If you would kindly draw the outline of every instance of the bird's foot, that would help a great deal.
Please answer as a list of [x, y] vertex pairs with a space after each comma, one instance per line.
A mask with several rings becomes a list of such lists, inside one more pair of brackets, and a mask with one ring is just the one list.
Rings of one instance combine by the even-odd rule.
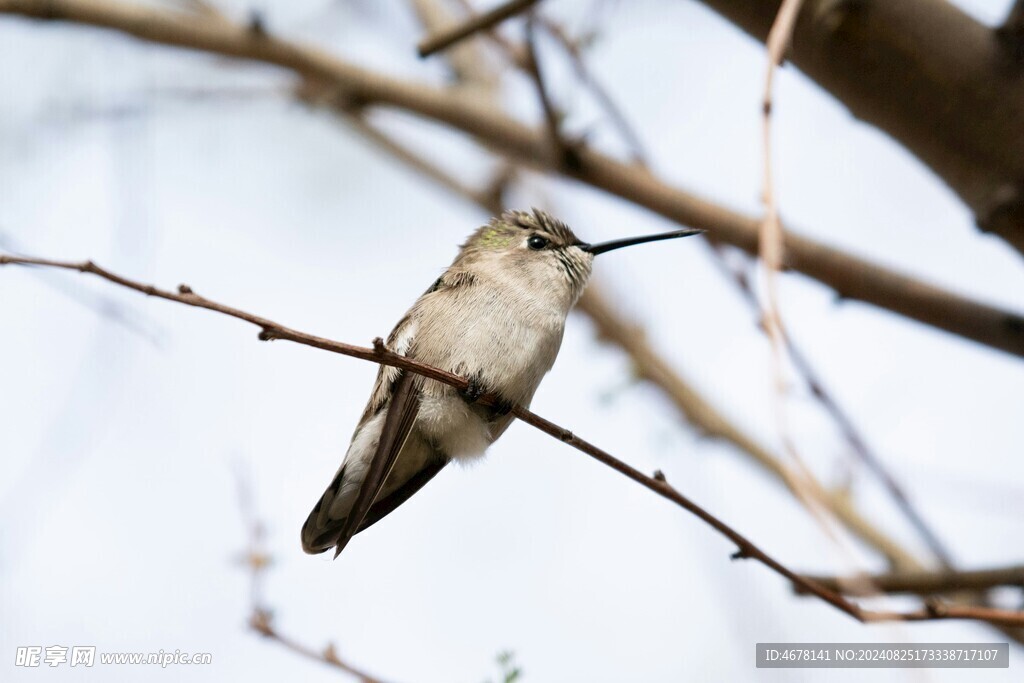
[[482, 396], [487, 393], [482, 383], [475, 377], [468, 378], [468, 386], [464, 389], [459, 390], [460, 396], [470, 405], [477, 403]]
[[495, 417], [507, 415], [516, 406], [512, 402], [505, 400], [494, 392], [490, 392], [478, 377], [470, 377], [468, 386], [464, 389], [459, 391], [460, 396], [470, 405], [477, 404], [484, 395], [490, 394], [496, 400], [488, 407]]

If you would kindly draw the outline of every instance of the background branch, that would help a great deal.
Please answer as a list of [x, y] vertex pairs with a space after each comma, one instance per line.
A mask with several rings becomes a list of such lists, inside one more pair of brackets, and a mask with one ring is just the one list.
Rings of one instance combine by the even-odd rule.
[[[895, 572], [869, 575], [872, 587], [887, 593], [908, 593], [920, 595], [927, 595], [970, 590], [986, 590], [1003, 586], [1024, 588], [1024, 565], [980, 570]], [[852, 583], [845, 578], [830, 576], [807, 576], [814, 582], [840, 592], [849, 592]], [[804, 594], [803, 589], [797, 588], [796, 593]]]
[[305, 658], [334, 668], [354, 678], [360, 683], [383, 683], [381, 680], [350, 664], [339, 656], [333, 644], [328, 644], [322, 651], [295, 640], [279, 631], [274, 624], [273, 611], [264, 602], [262, 589], [264, 576], [273, 561], [265, 545], [265, 526], [256, 513], [251, 488], [242, 473], [238, 473], [238, 488], [239, 502], [247, 533], [247, 546], [242, 561], [249, 573], [250, 613], [248, 621], [250, 628], [264, 637]]
[[[682, 225], [709, 230], [719, 239], [755, 254], [758, 221], [679, 190], [647, 172], [583, 147], [578, 170], [565, 169], [551, 152], [547, 137], [493, 110], [442, 90], [398, 80], [347, 63], [318, 50], [264, 34], [254, 35], [247, 27], [207, 22], [182, 13], [114, 3], [73, 0], [0, 0], [0, 12], [51, 20], [58, 19], [115, 29], [145, 40], [279, 65], [302, 76], [326, 81], [352, 101], [401, 109], [451, 126], [472, 135], [487, 146], [532, 167], [551, 172], [559, 172], [648, 209]], [[787, 231], [784, 237], [787, 249], [785, 266], [804, 273], [831, 287], [844, 298], [858, 299], [1018, 356], [1024, 356], [1024, 316], [977, 302]]]
[[559, 163], [569, 169], [578, 169], [580, 165], [580, 160], [573, 143], [566, 138], [562, 130], [562, 116], [553, 103], [545, 82], [537, 54], [535, 36], [534, 21], [530, 18], [526, 24], [526, 69], [532, 80], [541, 106], [550, 142], [554, 150], [555, 157], [560, 160]]
[[[883, 459], [869, 447], [867, 441], [854, 422], [827, 388], [825, 383], [800, 345], [782, 328], [787, 352], [795, 370], [809, 393], [822, 407], [836, 426], [853, 455], [869, 469], [888, 492], [905, 517], [912, 525], [937, 559], [947, 569], [952, 567], [952, 558], [949, 551], [912, 502], [908, 494], [885, 465]], [[746, 275], [740, 268], [734, 268], [729, 265], [720, 245], [712, 241], [712, 251], [721, 270], [735, 285], [743, 300], [747, 303], [758, 322], [756, 327], [763, 332], [761, 307]], [[912, 569], [913, 565], [905, 565], [906, 569]]]
[[420, 57], [427, 57], [452, 45], [476, 33], [490, 29], [509, 18], [526, 10], [536, 4], [539, 0], [511, 0], [501, 4], [489, 11], [471, 18], [462, 24], [423, 40], [417, 48]]
[[[886, 132], [925, 163], [956, 192], [972, 210], [980, 227], [999, 236], [1024, 254], [1024, 135], [1020, 135], [1020, 121], [1024, 120], [1024, 80], [990, 30], [945, 0], [807, 0], [795, 27], [790, 60], [849, 109], [854, 116]], [[760, 41], [765, 41], [781, 0], [701, 0], [705, 4]]]
[[[798, 479], [798, 474], [717, 409], [656, 351], [651, 346], [635, 326], [625, 321], [598, 289], [591, 285], [578, 304], [578, 308], [590, 318], [600, 339], [616, 344], [629, 355], [637, 376], [659, 388], [686, 421], [707, 436], [721, 439], [735, 446], [775, 480], [796, 496], [792, 483]], [[846, 495], [841, 492], [829, 494], [819, 488], [817, 496], [846, 528], [864, 543], [884, 556], [891, 566], [901, 571], [922, 568], [921, 563], [884, 531], [862, 516]], [[810, 486], [820, 487], [813, 479]]]

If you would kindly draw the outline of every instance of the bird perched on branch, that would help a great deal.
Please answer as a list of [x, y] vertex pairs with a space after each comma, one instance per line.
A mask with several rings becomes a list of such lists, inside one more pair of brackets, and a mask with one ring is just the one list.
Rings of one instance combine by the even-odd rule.
[[[321, 553], [334, 547], [336, 558], [354, 534], [367, 528], [402, 504], [453, 459], [465, 461], [478, 457], [509, 427], [513, 405], [528, 406], [543, 376], [550, 370], [558, 353], [568, 312], [579, 298], [589, 278], [594, 256], [625, 246], [695, 234], [700, 230], [681, 230], [590, 245], [579, 240], [566, 224], [535, 208], [532, 212], [507, 211], [472, 233], [452, 264], [414, 304], [386, 340], [388, 350], [467, 378], [471, 385], [464, 391], [392, 366], [381, 366], [368, 404], [359, 422], [344, 461], [302, 528], [302, 548], [308, 553]], [[483, 405], [477, 400], [486, 393], [500, 398], [496, 405]]]

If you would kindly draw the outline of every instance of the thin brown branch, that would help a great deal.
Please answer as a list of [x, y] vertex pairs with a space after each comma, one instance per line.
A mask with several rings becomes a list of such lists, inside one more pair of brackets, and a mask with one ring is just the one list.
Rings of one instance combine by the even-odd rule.
[[[868, 576], [873, 588], [888, 594], [904, 593], [920, 595], [931, 595], [969, 590], [974, 591], [1003, 587], [1024, 588], [1024, 565], [1015, 565], [1006, 567], [976, 570], [942, 571], [892, 572]], [[845, 593], [850, 592], [850, 584], [845, 577], [823, 576], [806, 576], [811, 580], [832, 590]], [[805, 594], [802, 589], [796, 588], [797, 594]]]
[[[565, 168], [551, 152], [546, 135], [525, 126], [493, 109], [456, 96], [445, 90], [399, 80], [347, 63], [318, 49], [267, 35], [254, 35], [246, 26], [207, 22], [183, 13], [100, 0], [0, 0], [0, 12], [50, 20], [62, 20], [117, 30], [143, 40], [277, 65], [301, 76], [324, 80], [354, 101], [404, 110], [461, 130], [512, 159], [548, 172], [558, 172], [645, 208], [684, 226], [707, 229], [722, 241], [756, 253], [758, 220], [712, 203], [674, 187], [636, 165], [620, 162], [590, 149], [580, 150], [582, 164], [575, 172]], [[861, 300], [929, 325], [1019, 356], [1024, 356], [1024, 315], [972, 300], [793, 233], [786, 232], [786, 267], [803, 273], [834, 289], [843, 298]]]
[[567, 139], [562, 130], [562, 116], [555, 106], [550, 96], [537, 55], [535, 37], [534, 21], [530, 18], [526, 25], [526, 52], [525, 67], [533, 82], [542, 109], [550, 143], [554, 149], [554, 155], [566, 169], [578, 170], [580, 163], [577, 145]]
[[763, 202], [765, 206], [765, 213], [759, 232], [759, 256], [765, 266], [767, 293], [765, 309], [765, 322], [776, 359], [778, 391], [783, 391], [780, 366], [783, 342], [781, 338], [782, 324], [778, 310], [775, 276], [783, 266], [783, 236], [774, 186], [772, 163], [771, 131], [774, 73], [783, 60], [790, 43], [795, 22], [803, 0], [782, 0], [781, 4], [766, 41], [767, 51], [767, 65], [762, 100]]
[[[499, 82], [499, 75], [495, 73], [486, 59], [481, 45], [473, 41], [463, 41], [445, 52], [444, 57], [460, 88], [476, 90], [489, 99], [494, 98]], [[451, 24], [452, 16], [443, 0], [410, 0], [411, 5], [423, 29], [429, 34], [434, 33]]]
[[[791, 40], [794, 25], [803, 0], [783, 0], [766, 40], [767, 50], [767, 65], [762, 100], [763, 199], [765, 213], [759, 229], [759, 242], [758, 255], [764, 267], [765, 293], [763, 324], [772, 346], [772, 361], [780, 426], [779, 431], [784, 443], [790, 443], [786, 437], [783, 414], [786, 387], [783, 365], [785, 342], [777, 292], [777, 276], [783, 265], [784, 242], [773, 178], [771, 137], [773, 84], [775, 71], [782, 62]], [[798, 460], [794, 448], [791, 454]]]
[[309, 646], [281, 633], [273, 624], [269, 614], [264, 612], [253, 612], [250, 618], [249, 625], [255, 631], [286, 649], [307, 659], [327, 665], [352, 676], [361, 683], [382, 683], [382, 681], [351, 665], [339, 657], [335, 648], [329, 644], [322, 650]]
[[254, 631], [302, 657], [330, 666], [351, 676], [361, 683], [383, 683], [379, 679], [352, 665], [339, 657], [333, 645], [329, 643], [322, 651], [295, 640], [279, 631], [274, 624], [272, 610], [265, 605], [262, 592], [263, 580], [266, 572], [273, 562], [265, 544], [265, 526], [256, 513], [252, 493], [247, 481], [240, 473], [238, 479], [239, 502], [247, 532], [247, 546], [243, 560], [250, 576], [250, 613], [248, 624]]
[[425, 38], [418, 46], [417, 50], [420, 57], [424, 58], [449, 47], [460, 41], [481, 31], [487, 30], [512, 17], [523, 12], [536, 4], [539, 0], [510, 0], [482, 14], [474, 16], [463, 23], [439, 34]]
[[[810, 593], [861, 622], [894, 621], [916, 621], [950, 619], [978, 620], [1001, 625], [1024, 626], [1024, 611], [932, 603], [922, 609], [903, 612], [865, 610], [839, 594], [793, 572], [737, 531], [685, 496], [667, 482], [663, 475], [648, 476], [562, 427], [517, 404], [510, 413], [520, 420], [582, 452], [691, 513], [733, 543], [737, 548], [733, 559], [753, 559], [787, 580], [793, 587]], [[439, 368], [427, 365], [388, 350], [380, 338], [375, 339], [373, 349], [346, 344], [291, 329], [265, 318], [197, 295], [186, 285], [180, 285], [176, 293], [118, 275], [91, 262], [71, 262], [0, 255], [0, 266], [10, 264], [56, 268], [92, 274], [118, 285], [155, 297], [217, 312], [260, 327], [260, 340], [279, 339], [407, 370], [462, 390], [469, 388], [469, 380]], [[479, 401], [485, 405], [496, 405], [498, 397], [484, 394]], [[253, 628], [263, 627], [260, 621]]]
[[264, 341], [285, 340], [361, 359], [409, 370], [463, 390], [469, 387], [468, 381], [451, 373], [436, 369], [387, 351], [382, 344], [376, 344], [372, 349], [343, 343], [299, 332], [262, 317], [207, 299], [195, 293], [188, 284], [180, 284], [176, 293], [123, 277], [100, 267], [91, 261], [71, 262], [12, 256], [0, 254], [0, 266], [11, 264], [56, 268], [92, 274], [116, 284], [150, 296], [216, 312], [247, 322], [260, 328], [259, 338]]
[[566, 32], [561, 26], [546, 18], [538, 16], [536, 20], [556, 41], [565, 51], [577, 77], [588, 89], [630, 150], [633, 162], [645, 167], [649, 165], [648, 158], [641, 138], [614, 99], [588, 67], [579, 46]]
[[[164, 346], [168, 332], [155, 323], [149, 316], [105, 295], [100, 294], [94, 295], [76, 288], [67, 286], [63, 279], [57, 280], [48, 277], [44, 277], [45, 273], [35, 273], [41, 276], [38, 281], [110, 323], [120, 326], [127, 331], [138, 336], [155, 347], [160, 348]], [[12, 237], [0, 231], [0, 249], [14, 255], [22, 255], [22, 251]]]
[[842, 549], [839, 538], [833, 531], [827, 511], [827, 501], [819, 487], [813, 485], [814, 477], [798, 451], [789, 429], [787, 405], [787, 381], [784, 358], [786, 354], [786, 336], [780, 310], [778, 291], [778, 277], [784, 262], [784, 236], [781, 224], [773, 176], [771, 133], [774, 74], [782, 63], [790, 42], [794, 25], [803, 0], [783, 0], [766, 41], [767, 49], [767, 63], [762, 100], [763, 191], [764, 215], [759, 227], [758, 244], [758, 255], [763, 266], [764, 295], [762, 324], [770, 342], [772, 375], [774, 379], [774, 407], [777, 433], [783, 449], [796, 471], [791, 483], [795, 496], [808, 510], [833, 542]]
[[[515, 67], [521, 69], [525, 69], [525, 48], [523, 48], [507, 38], [494, 27], [481, 32], [487, 39], [502, 52], [505, 58]], [[473, 15], [475, 11], [471, 0], [456, 0], [466, 13]]]

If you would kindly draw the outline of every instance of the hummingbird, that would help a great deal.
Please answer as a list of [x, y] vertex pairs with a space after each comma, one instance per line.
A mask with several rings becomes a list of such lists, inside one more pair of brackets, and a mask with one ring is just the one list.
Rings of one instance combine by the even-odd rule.
[[[373, 390], [340, 468], [301, 528], [302, 550], [313, 555], [334, 548], [336, 558], [355, 534], [366, 529], [400, 506], [452, 461], [467, 462], [477, 458], [509, 427], [514, 405], [528, 406], [544, 375], [552, 368], [560, 347], [567, 315], [583, 292], [597, 255], [627, 246], [696, 234], [702, 231], [686, 229], [592, 244], [580, 241], [568, 226], [544, 211], [506, 211], [472, 233], [452, 263], [397, 324], [385, 342], [390, 351], [467, 378], [470, 386], [464, 391], [392, 366], [381, 365]], [[500, 397], [496, 405], [484, 407], [478, 399], [488, 393]]]

